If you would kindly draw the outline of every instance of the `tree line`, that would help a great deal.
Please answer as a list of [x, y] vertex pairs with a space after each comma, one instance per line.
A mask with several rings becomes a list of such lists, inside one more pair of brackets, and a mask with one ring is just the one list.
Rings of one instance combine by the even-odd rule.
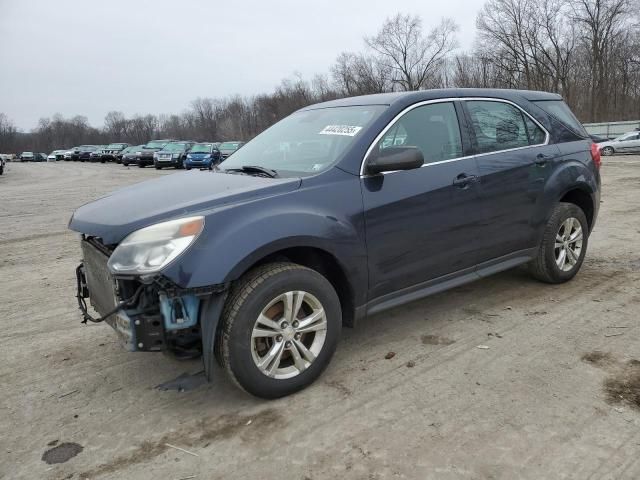
[[557, 92], [563, 96], [581, 121], [586, 122], [640, 119], [640, 0], [487, 0], [476, 18], [477, 38], [471, 52], [458, 52], [458, 27], [452, 19], [442, 19], [437, 25], [427, 28], [420, 17], [401, 13], [386, 20], [377, 32], [364, 38], [361, 51], [340, 53], [327, 74], [320, 74], [309, 80], [298, 77], [285, 80], [271, 93], [247, 97], [213, 98], [196, 98], [182, 114], [125, 116], [122, 112], [108, 112], [101, 128], [92, 127], [85, 116], [42, 118], [34, 129], [27, 133], [19, 131], [6, 115], [0, 113], [0, 152], [43, 151], [83, 144], [102, 144], [114, 141], [141, 144], [153, 138], [172, 138], [196, 140], [248, 140], [290, 113], [307, 105], [340, 97], [375, 93], [451, 87], [519, 88]]

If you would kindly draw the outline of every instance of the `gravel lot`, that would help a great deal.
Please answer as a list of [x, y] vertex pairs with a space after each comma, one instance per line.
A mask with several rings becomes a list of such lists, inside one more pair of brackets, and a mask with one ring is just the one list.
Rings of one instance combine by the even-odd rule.
[[640, 401], [640, 341], [640, 156], [603, 157], [603, 204], [582, 272], [570, 283], [554, 287], [535, 282], [521, 268], [372, 317], [353, 330], [346, 330], [328, 371], [312, 387], [289, 398], [267, 402], [247, 396], [224, 379], [185, 391], [156, 389], [158, 384], [202, 370], [199, 361], [178, 362], [159, 354], [123, 352], [109, 326], [81, 324], [75, 301], [74, 270], [81, 256], [76, 236], [65, 228], [73, 209], [118, 187], [173, 172], [65, 162], [33, 164], [9, 163], [0, 181], [0, 381], [0, 478], [77, 479], [81, 478], [174, 479], [284, 478], [288, 479], [377, 478], [512, 479], [517, 478], [640, 479], [640, 408], [632, 403]]

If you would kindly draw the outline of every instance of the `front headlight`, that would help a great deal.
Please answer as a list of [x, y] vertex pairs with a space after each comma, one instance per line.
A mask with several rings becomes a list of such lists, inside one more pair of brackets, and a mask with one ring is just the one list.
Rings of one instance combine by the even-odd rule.
[[204, 227], [204, 216], [194, 216], [156, 224], [136, 231], [127, 236], [118, 246], [109, 259], [108, 266], [113, 274], [148, 274], [157, 272], [165, 267], [188, 248], [192, 244], [202, 231]]
[[187, 154], [186, 158], [187, 160], [191, 160], [193, 157], [189, 154]]
[[174, 153], [173, 155], [172, 153], [172, 158], [179, 158], [180, 156], [180, 154], [178, 153]]

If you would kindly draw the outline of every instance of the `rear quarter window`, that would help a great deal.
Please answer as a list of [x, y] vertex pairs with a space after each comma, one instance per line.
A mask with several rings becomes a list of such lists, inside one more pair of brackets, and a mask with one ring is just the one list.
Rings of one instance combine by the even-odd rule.
[[578, 120], [565, 102], [561, 100], [546, 100], [542, 101], [535, 101], [534, 103], [547, 113], [559, 121], [580, 137], [586, 138], [589, 136], [582, 124]]

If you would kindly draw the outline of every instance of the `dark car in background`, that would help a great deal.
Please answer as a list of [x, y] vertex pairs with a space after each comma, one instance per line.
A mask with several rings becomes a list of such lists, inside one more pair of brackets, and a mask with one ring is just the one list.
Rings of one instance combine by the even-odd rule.
[[243, 146], [246, 142], [236, 141], [230, 141], [228, 142], [224, 142], [220, 144], [219, 148], [221, 155], [222, 159], [225, 159], [236, 151]]
[[136, 146], [130, 146], [126, 148], [120, 152], [121, 160], [122, 165], [127, 166], [131, 164], [136, 164], [137, 160], [137, 155], [136, 157], [137, 152], [141, 151], [144, 145], [138, 145]]
[[194, 144], [189, 152], [186, 156], [184, 163], [185, 168], [189, 170], [192, 168], [210, 168], [214, 165], [219, 163], [222, 159], [220, 150], [219, 149], [219, 143], [211, 142], [210, 143], [204, 142]]
[[94, 145], [84, 145], [86, 146], [81, 146], [79, 149], [78, 156], [78, 160], [81, 162], [90, 161], [91, 159], [91, 154], [95, 152], [98, 146]]
[[[342, 326], [351, 326], [368, 316], [526, 263], [534, 277], [551, 285], [570, 281], [581, 268], [600, 205], [600, 152], [559, 95], [533, 91], [485, 89], [440, 89], [345, 98], [303, 108], [258, 135], [211, 172], [168, 175], [120, 190], [77, 209], [68, 226], [80, 234], [84, 262], [77, 268], [79, 306], [86, 321], [107, 321], [133, 351], [202, 351], [206, 378], [215, 379], [217, 361], [233, 381], [251, 394], [266, 398], [282, 397], [306, 387], [321, 375], [336, 349]], [[86, 308], [86, 297], [101, 317], [95, 318]], [[545, 297], [561, 295], [567, 289], [549, 290]]]
[[102, 162], [102, 153], [103, 149], [107, 146], [103, 145], [96, 145], [94, 146], [94, 150], [90, 153], [89, 157], [89, 161], [94, 162]]
[[83, 145], [76, 147], [72, 150], [71, 159], [74, 161], [79, 161], [82, 153], [84, 152], [86, 153], [85, 158], [85, 160], [88, 160], [90, 156], [90, 153], [96, 148], [92, 145]]
[[152, 140], [142, 147], [142, 149], [137, 152], [136, 157], [137, 158], [136, 162], [140, 168], [144, 168], [145, 166], [154, 164], [154, 154], [162, 149], [166, 144], [175, 140], [166, 139], [162, 140]]
[[121, 163], [123, 151], [129, 147], [129, 143], [111, 143], [103, 148], [101, 154], [101, 162], [104, 163], [108, 161], [114, 161], [117, 163]]
[[180, 169], [184, 167], [184, 162], [189, 151], [194, 144], [194, 142], [175, 141], [168, 143], [159, 151], [154, 154], [154, 168], [159, 169], [166, 167], [173, 167], [177, 169]]

